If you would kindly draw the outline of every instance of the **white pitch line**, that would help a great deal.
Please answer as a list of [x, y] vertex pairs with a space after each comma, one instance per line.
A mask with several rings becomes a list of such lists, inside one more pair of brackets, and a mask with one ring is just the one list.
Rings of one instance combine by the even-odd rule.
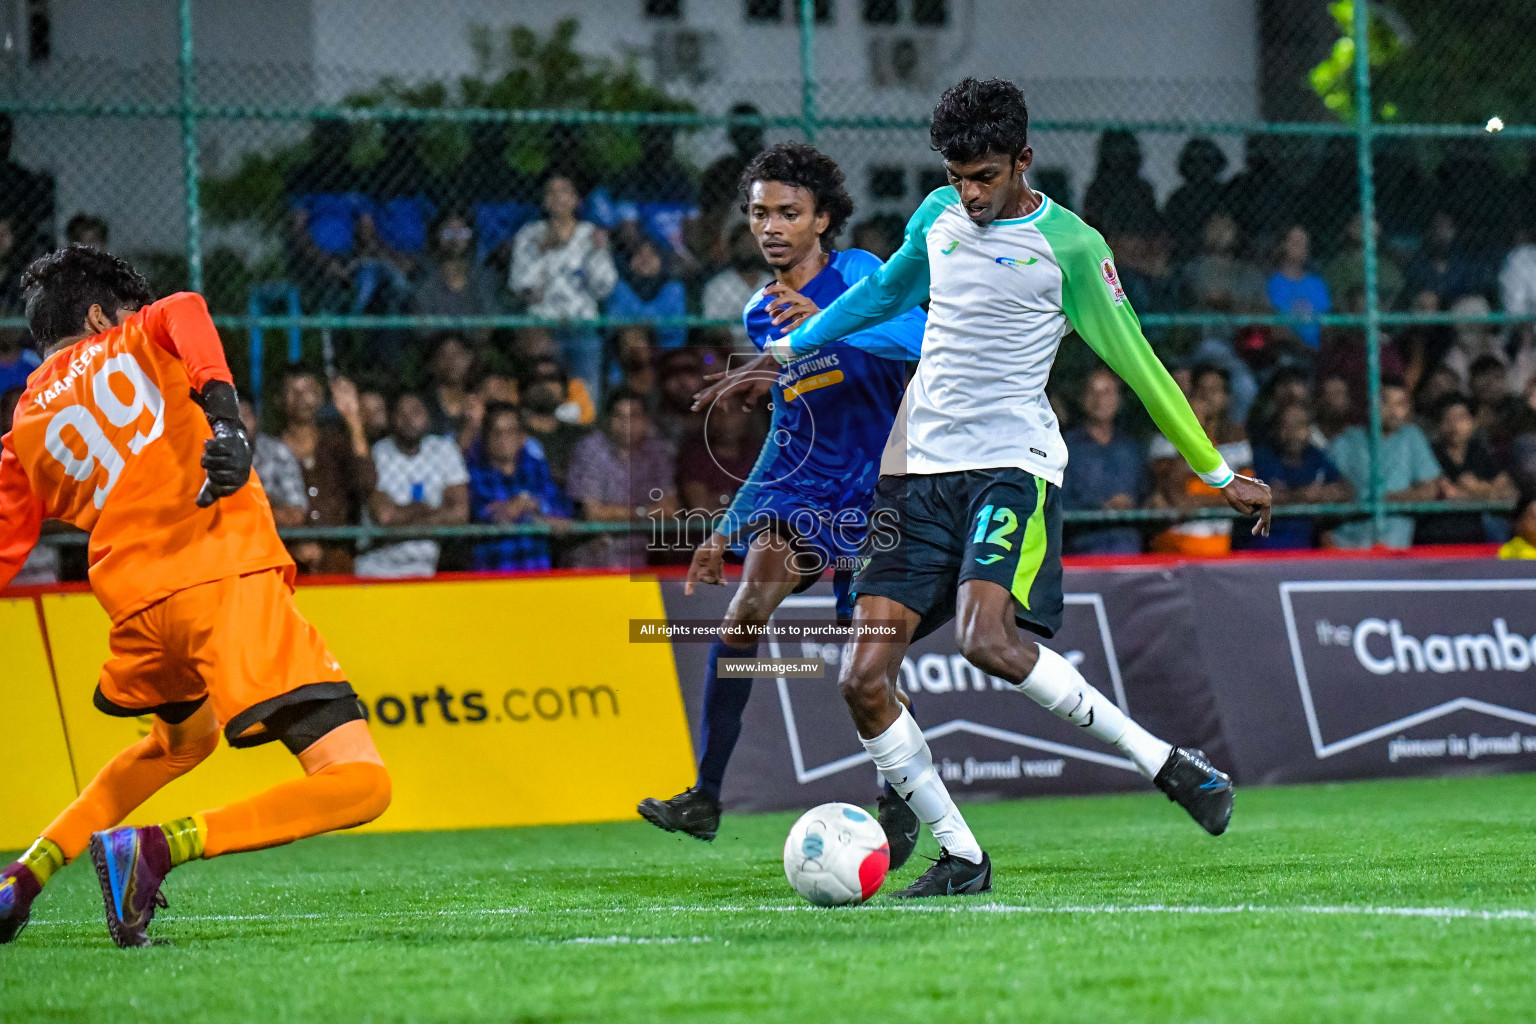
[[673, 937], [640, 937], [620, 935], [599, 937], [579, 937], [562, 940], [562, 944], [583, 945], [658, 945], [707, 943], [713, 941], [707, 936]]
[[[1517, 908], [1496, 909], [1357, 905], [1184, 905], [1176, 904], [1022, 905], [994, 903], [925, 904], [907, 903], [876, 903], [846, 910], [855, 913], [970, 913], [1072, 916], [1131, 915], [1266, 915], [1373, 916], [1419, 918], [1438, 920], [1525, 921], [1536, 922], [1536, 910]], [[829, 913], [827, 909], [808, 905], [664, 905], [637, 907], [536, 909], [519, 907], [493, 908], [456, 908], [384, 911], [373, 913], [331, 913], [167, 916], [168, 921], [192, 923], [313, 921], [418, 918], [467, 918], [509, 915], [596, 915], [633, 916], [690, 914]], [[31, 921], [32, 926], [87, 926], [101, 923], [97, 917], [87, 920], [48, 919]]]

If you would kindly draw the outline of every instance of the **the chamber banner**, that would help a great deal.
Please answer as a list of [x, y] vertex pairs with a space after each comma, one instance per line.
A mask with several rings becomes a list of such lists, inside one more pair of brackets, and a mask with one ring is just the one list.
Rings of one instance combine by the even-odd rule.
[[[1180, 566], [1066, 571], [1067, 608], [1062, 630], [1047, 644], [1079, 665], [1086, 677], [1159, 737], [1201, 748], [1245, 784], [1536, 769], [1536, 582], [1528, 565], [1493, 560], [1392, 558], [1208, 562]], [[1122, 758], [964, 661], [947, 626], [911, 648], [900, 675], [942, 771], [957, 799], [1103, 791], [1146, 786]], [[746, 726], [724, 789], [729, 805], [755, 809], [800, 807], [835, 798], [869, 803], [876, 791], [875, 774], [859, 743], [836, 686], [837, 644], [804, 644], [769, 634], [758, 653], [824, 657], [830, 666], [824, 679], [758, 678], [748, 707]], [[697, 724], [708, 646], [695, 642], [674, 645], [689, 717]], [[713, 588], [690, 599], [669, 583], [663, 589], [671, 616], [695, 621], [723, 612], [730, 590]], [[790, 602], [777, 618], [832, 617], [830, 586], [823, 584]]]

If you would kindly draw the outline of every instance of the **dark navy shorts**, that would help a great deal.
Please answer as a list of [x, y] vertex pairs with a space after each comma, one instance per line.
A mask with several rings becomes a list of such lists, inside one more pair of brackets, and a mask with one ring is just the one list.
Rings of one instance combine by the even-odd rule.
[[1061, 557], [1061, 505], [1059, 488], [1020, 468], [1003, 468], [925, 475], [890, 476], [879, 479], [862, 556], [866, 561], [853, 583], [854, 594], [886, 597], [921, 615], [914, 640], [932, 632], [955, 616], [959, 584], [972, 579], [988, 579], [1013, 593], [1017, 624], [1048, 639], [1060, 628], [1064, 606]]
[[759, 489], [752, 513], [747, 517], [741, 547], [756, 534], [772, 530], [789, 541], [794, 551], [793, 566], [802, 575], [795, 594], [813, 587], [829, 570], [832, 574], [837, 616], [844, 621], [852, 617], [851, 583], [867, 531], [869, 503], [867, 499], [832, 503], [790, 489], [769, 485]]

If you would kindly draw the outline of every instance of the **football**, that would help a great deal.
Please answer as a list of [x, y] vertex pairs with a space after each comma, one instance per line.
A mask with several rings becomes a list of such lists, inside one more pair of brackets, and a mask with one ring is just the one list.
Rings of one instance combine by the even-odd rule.
[[875, 894], [884, 882], [889, 866], [889, 850], [884, 832], [874, 817], [860, 808], [846, 803], [833, 802], [821, 805], [805, 813], [793, 826], [786, 840], [783, 859], [786, 876], [795, 890], [811, 903], [821, 906], [836, 906], [862, 903]]

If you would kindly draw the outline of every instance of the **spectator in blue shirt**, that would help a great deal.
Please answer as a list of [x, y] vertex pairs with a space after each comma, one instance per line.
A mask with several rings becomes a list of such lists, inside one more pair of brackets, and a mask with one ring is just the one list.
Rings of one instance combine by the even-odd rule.
[[[1313, 443], [1313, 425], [1310, 411], [1304, 403], [1293, 402], [1280, 406], [1263, 434], [1264, 440], [1253, 448], [1254, 474], [1271, 486], [1275, 504], [1315, 504], [1353, 501], [1354, 491], [1324, 450]], [[1274, 519], [1269, 536], [1254, 539], [1251, 547], [1267, 549], [1311, 548], [1314, 543], [1315, 520], [1311, 517], [1278, 516]]]
[[[1085, 422], [1064, 434], [1069, 458], [1061, 497], [1064, 510], [1128, 510], [1138, 507], [1148, 494], [1148, 476], [1141, 446], [1115, 426], [1121, 403], [1119, 379], [1106, 368], [1099, 367], [1088, 375], [1081, 401]], [[1141, 533], [1134, 525], [1069, 531], [1065, 541], [1066, 552], [1074, 554], [1135, 554], [1141, 552]]]
[[[471, 519], [478, 524], [525, 524], [546, 523], [557, 533], [569, 523], [572, 514], [569, 500], [555, 483], [540, 445], [526, 435], [518, 408], [507, 403], [489, 403], [484, 415], [479, 455], [469, 464]], [[484, 571], [543, 570], [551, 567], [550, 544], [545, 536], [518, 535], [477, 544], [474, 553], [474, 569]]]
[[[619, 319], [646, 319], [679, 318], [687, 315], [686, 293], [682, 282], [669, 274], [657, 244], [647, 236], [637, 242], [607, 302], [607, 316]], [[657, 327], [657, 339], [662, 350], [682, 347], [686, 340], [686, 328], [681, 325]]]
[[[1302, 225], [1292, 225], [1282, 240], [1277, 270], [1266, 281], [1266, 293], [1270, 304], [1278, 313], [1311, 317], [1327, 313], [1333, 308], [1329, 289], [1322, 277], [1310, 267], [1310, 236]], [[1319, 348], [1321, 327], [1316, 323], [1292, 324], [1292, 330], [1308, 348], [1315, 350]]]
[[[38, 354], [22, 345], [23, 334], [20, 329], [0, 328], [0, 393], [15, 388], [24, 388], [28, 377], [42, 363]], [[0, 433], [9, 432], [10, 422], [0, 423]]]

